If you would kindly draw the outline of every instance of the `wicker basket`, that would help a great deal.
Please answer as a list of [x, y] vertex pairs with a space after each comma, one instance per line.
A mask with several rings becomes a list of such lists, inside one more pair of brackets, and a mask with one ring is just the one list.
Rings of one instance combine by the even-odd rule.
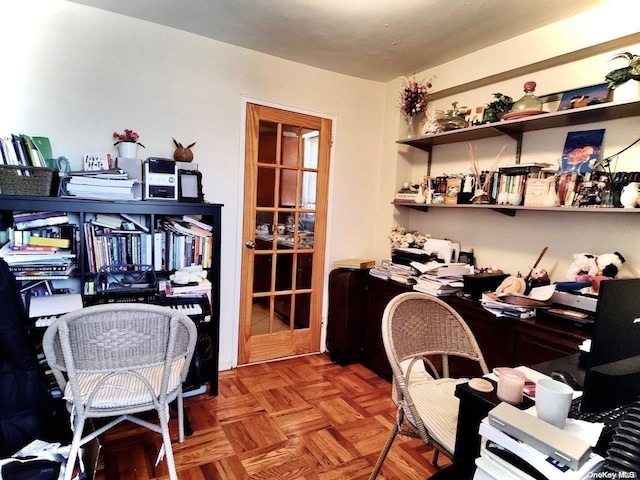
[[[0, 165], [0, 194], [7, 195], [18, 195], [47, 196], [56, 195], [55, 189], [58, 187], [54, 185], [54, 169], [42, 167], [29, 167], [9, 165]], [[55, 175], [56, 180], [58, 175]]]

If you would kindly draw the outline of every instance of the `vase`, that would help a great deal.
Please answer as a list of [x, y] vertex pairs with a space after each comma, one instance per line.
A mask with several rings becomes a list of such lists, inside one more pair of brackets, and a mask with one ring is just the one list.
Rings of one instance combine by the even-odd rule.
[[414, 199], [414, 203], [418, 204], [422, 204], [426, 203], [426, 198], [423, 185], [421, 185], [420, 184], [418, 193], [416, 194]]
[[491, 123], [498, 122], [499, 120], [497, 112], [494, 110], [486, 110], [484, 116], [484, 122], [487, 123]]
[[638, 199], [638, 191], [640, 187], [640, 182], [631, 182], [622, 189], [620, 197], [620, 202], [624, 208], [636, 208]]
[[118, 145], [118, 153], [120, 158], [133, 158], [133, 159], [137, 158], [137, 151], [138, 145], [134, 142], [120, 142]]
[[416, 116], [412, 115], [407, 115], [406, 117], [407, 125], [407, 129], [405, 138], [408, 139], [412, 139], [417, 137], [418, 136], [417, 131], [417, 120]]
[[640, 98], [640, 81], [634, 80], [629, 80], [617, 86], [613, 90], [613, 102], [623, 102], [637, 100]]
[[547, 207], [556, 207], [560, 204], [558, 196], [556, 190], [556, 185], [555, 178], [549, 179], [549, 185], [546, 196], [542, 200], [542, 206]]

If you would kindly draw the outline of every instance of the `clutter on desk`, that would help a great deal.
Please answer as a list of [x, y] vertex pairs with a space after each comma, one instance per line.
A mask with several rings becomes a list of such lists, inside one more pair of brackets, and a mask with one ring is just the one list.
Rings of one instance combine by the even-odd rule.
[[520, 319], [529, 318], [536, 316], [537, 309], [549, 307], [551, 298], [555, 289], [554, 284], [533, 288], [529, 295], [515, 292], [505, 292], [501, 293], [491, 292], [483, 292], [481, 299], [482, 306], [488, 311], [498, 317], [508, 317]]
[[[436, 296], [449, 295], [462, 291], [464, 285], [463, 275], [474, 274], [474, 267], [467, 263], [458, 262], [460, 255], [460, 244], [446, 239], [433, 239], [429, 234], [425, 234], [415, 231], [410, 231], [403, 227], [394, 227], [389, 236], [391, 244], [391, 259], [383, 260], [379, 266], [373, 268], [369, 271], [370, 275], [383, 279], [388, 279], [404, 285], [413, 285], [415, 290]], [[468, 259], [474, 257], [471, 253], [464, 255]]]

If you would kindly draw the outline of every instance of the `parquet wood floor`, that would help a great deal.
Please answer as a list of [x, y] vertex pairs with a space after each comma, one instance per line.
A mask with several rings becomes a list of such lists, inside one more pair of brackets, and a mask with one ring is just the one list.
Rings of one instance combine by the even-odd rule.
[[[333, 363], [325, 353], [292, 359], [246, 366], [220, 373], [219, 386], [220, 393], [216, 398], [202, 395], [185, 399], [185, 410], [194, 432], [181, 444], [177, 442], [177, 419], [172, 417], [170, 427], [178, 475], [181, 480], [344, 480], [367, 479], [395, 420], [395, 406], [391, 399], [391, 385], [363, 366], [356, 364], [343, 367]], [[168, 479], [165, 461], [153, 466], [161, 443], [159, 435], [129, 423], [124, 423], [101, 436], [102, 447], [96, 480]], [[419, 441], [398, 436], [378, 478], [393, 480], [424, 480], [437, 471], [429, 464], [434, 451]], [[449, 461], [441, 455], [439, 464], [444, 465]]]

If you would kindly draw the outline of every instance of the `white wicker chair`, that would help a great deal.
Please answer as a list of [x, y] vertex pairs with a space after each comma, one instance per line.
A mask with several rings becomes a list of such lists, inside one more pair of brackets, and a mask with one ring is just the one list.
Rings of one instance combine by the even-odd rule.
[[[123, 420], [128, 420], [162, 434], [163, 443], [170, 479], [177, 480], [176, 472], [168, 426], [170, 401], [178, 400], [179, 442], [184, 441], [184, 427], [182, 383], [186, 378], [197, 336], [197, 330], [192, 320], [182, 313], [156, 305], [123, 303], [89, 307], [66, 314], [47, 329], [43, 338], [45, 356], [70, 407], [73, 437], [64, 480], [70, 480], [79, 448]], [[115, 417], [93, 432], [83, 436], [86, 419]], [[133, 414], [156, 409], [159, 419], [158, 424], [139, 418]]]
[[[376, 478], [397, 434], [419, 438], [435, 447], [432, 464], [437, 467], [438, 456], [441, 451], [451, 459], [454, 453], [459, 401], [454, 393], [457, 384], [468, 380], [449, 378], [449, 356], [460, 356], [477, 362], [482, 373], [488, 373], [486, 362], [470, 329], [456, 311], [444, 302], [432, 296], [421, 293], [408, 292], [394, 297], [385, 308], [382, 320], [382, 335], [385, 351], [393, 372], [393, 380], [397, 396], [397, 420], [370, 476], [370, 480]], [[427, 356], [441, 356], [441, 374]], [[425, 365], [432, 372], [427, 372]]]

